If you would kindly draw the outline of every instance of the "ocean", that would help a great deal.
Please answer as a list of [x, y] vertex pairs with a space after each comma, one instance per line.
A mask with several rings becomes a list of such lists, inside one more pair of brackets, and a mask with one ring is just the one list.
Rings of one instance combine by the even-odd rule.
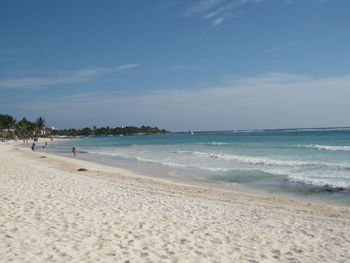
[[214, 187], [222, 186], [226, 189], [234, 188], [240, 186], [270, 194], [278, 194], [310, 200], [323, 200], [350, 205], [350, 128], [325, 128], [319, 129], [249, 130], [234, 131], [196, 132], [192, 135], [183, 133], [163, 134], [156, 135], [91, 137], [60, 141], [49, 145], [47, 151], [57, 154], [70, 155], [72, 146], [76, 146], [78, 150], [78, 158], [89, 160], [106, 164], [120, 166], [153, 176], [155, 174], [172, 179], [196, 182]]

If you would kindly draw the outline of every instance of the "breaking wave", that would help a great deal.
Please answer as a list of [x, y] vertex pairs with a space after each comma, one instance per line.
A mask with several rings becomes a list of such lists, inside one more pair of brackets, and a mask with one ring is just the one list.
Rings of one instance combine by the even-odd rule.
[[192, 151], [176, 151], [179, 153], [187, 154], [197, 156], [202, 158], [219, 159], [230, 161], [235, 161], [241, 163], [256, 165], [271, 166], [291, 167], [302, 166], [310, 166], [322, 168], [323, 167], [329, 167], [343, 169], [347, 170], [348, 168], [350, 171], [350, 164], [346, 163], [333, 163], [319, 162], [292, 160], [280, 160], [272, 159], [264, 157], [253, 157], [241, 155], [226, 154], [220, 153], [212, 153]]
[[326, 178], [316, 177], [305, 174], [301, 174], [297, 175], [290, 175], [288, 176], [288, 180], [292, 182], [300, 183], [311, 186], [314, 186], [326, 189], [338, 190], [350, 190], [350, 178], [333, 178], [335, 179], [330, 178]]
[[203, 143], [198, 143], [198, 145], [214, 146], [224, 146], [233, 145], [233, 144], [225, 142], [207, 142]]
[[311, 149], [321, 150], [336, 151], [350, 151], [350, 146], [334, 146], [320, 145], [314, 144], [316, 145], [297, 145], [298, 148]]

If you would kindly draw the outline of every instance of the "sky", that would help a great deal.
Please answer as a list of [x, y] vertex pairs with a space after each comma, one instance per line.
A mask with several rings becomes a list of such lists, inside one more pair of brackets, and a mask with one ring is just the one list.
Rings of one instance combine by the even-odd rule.
[[96, 126], [151, 125], [173, 131], [196, 130], [226, 130], [306, 127], [329, 127], [350, 126], [350, 29], [350, 0], [130, 0], [126, 1], [104, 0], [62, 0], [58, 1], [36, 0], [0, 0], [0, 113], [13, 115], [17, 119], [27, 118], [33, 120], [40, 116], [46, 119], [47, 125], [59, 128], [79, 128]]

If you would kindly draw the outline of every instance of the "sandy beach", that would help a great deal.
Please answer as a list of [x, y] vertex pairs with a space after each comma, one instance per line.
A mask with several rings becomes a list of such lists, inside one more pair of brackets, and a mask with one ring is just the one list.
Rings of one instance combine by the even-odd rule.
[[[346, 208], [306, 204], [291, 201], [260, 197], [252, 195], [183, 185], [138, 175], [126, 170], [96, 164], [76, 159], [57, 156], [27, 150], [8, 143], [0, 143], [0, 262], [251, 262], [350, 262], [350, 209]], [[83, 167], [88, 171], [77, 171]]]

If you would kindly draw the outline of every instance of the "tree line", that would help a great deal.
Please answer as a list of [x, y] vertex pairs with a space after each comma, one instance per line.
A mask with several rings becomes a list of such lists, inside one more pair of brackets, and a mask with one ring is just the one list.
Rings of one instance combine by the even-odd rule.
[[38, 117], [34, 122], [28, 121], [25, 117], [18, 121], [12, 116], [7, 114], [0, 114], [0, 131], [2, 134], [6, 133], [6, 137], [9, 138], [14, 138], [15, 136], [23, 138], [26, 138], [41, 135], [41, 131], [45, 128], [46, 121], [42, 117]]
[[131, 126], [120, 127], [112, 128], [108, 126], [107, 127], [103, 127], [97, 128], [95, 125], [92, 129], [88, 127], [81, 129], [72, 129], [56, 130], [52, 131], [54, 135], [75, 136], [111, 136], [109, 135], [116, 136], [124, 135], [147, 134], [154, 134], [167, 133], [169, 132], [164, 129], [159, 129], [158, 127], [144, 126], [139, 127]]
[[[88, 127], [80, 129], [47, 129], [50, 135], [73, 136], [98, 136], [121, 135], [148, 134], [152, 134], [167, 133], [166, 129], [159, 129], [158, 127], [144, 126], [138, 127], [132, 126], [118, 127], [114, 128], [108, 127], [102, 127], [98, 128], [94, 125], [92, 129]], [[42, 135], [42, 131], [44, 130], [46, 125], [46, 121], [42, 117], [38, 117], [34, 122], [28, 121], [25, 117], [18, 121], [10, 115], [6, 114], [0, 114], [0, 137], [14, 138], [15, 137], [26, 138], [38, 136], [48, 136], [46, 134]]]

